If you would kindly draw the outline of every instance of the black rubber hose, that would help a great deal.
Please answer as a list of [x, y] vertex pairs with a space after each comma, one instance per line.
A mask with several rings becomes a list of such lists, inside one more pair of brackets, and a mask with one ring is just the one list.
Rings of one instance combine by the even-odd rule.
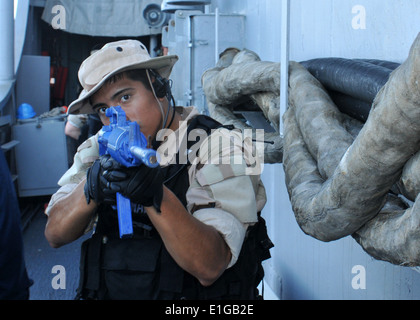
[[392, 71], [399, 67], [401, 65], [400, 63], [383, 60], [373, 59], [356, 59], [353, 61], [360, 61], [365, 62], [376, 65], [392, 70]]
[[336, 91], [328, 91], [328, 93], [335, 104], [341, 112], [346, 114], [364, 123], [367, 121], [371, 108], [371, 103], [366, 102], [344, 94]]
[[389, 78], [391, 70], [387, 68], [362, 61], [356, 61], [351, 59], [337, 58], [321, 58], [300, 62], [304, 67], [308, 69], [310, 73], [322, 83], [327, 90], [336, 91], [365, 102], [372, 103], [378, 92], [385, 84]]

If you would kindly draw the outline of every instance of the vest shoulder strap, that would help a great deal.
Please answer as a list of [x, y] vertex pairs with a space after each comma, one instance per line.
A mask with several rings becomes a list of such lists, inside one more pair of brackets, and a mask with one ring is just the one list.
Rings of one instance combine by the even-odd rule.
[[[197, 129], [201, 129], [205, 131], [209, 136], [212, 130], [220, 128], [225, 128], [233, 131], [234, 127], [230, 125], [223, 125], [217, 121], [210, 117], [205, 115], [198, 115], [189, 122], [187, 129], [187, 136], [188, 138], [191, 131]], [[180, 174], [184, 172], [186, 168], [190, 165], [189, 158], [187, 158], [187, 163], [182, 164], [178, 163], [172, 165], [163, 170], [166, 177], [165, 185], [170, 186], [177, 178]], [[187, 149], [189, 149], [199, 141], [196, 140], [187, 140]]]
[[[190, 132], [195, 129], [202, 129], [209, 135], [210, 135], [212, 130], [220, 128], [225, 128], [229, 130], [233, 130], [235, 127], [232, 125], [224, 125], [212, 118], [208, 116], [204, 115], [198, 115], [190, 121], [190, 122], [187, 129], [187, 134], [188, 136]], [[188, 142], [188, 147], [189, 147], [195, 143], [197, 141], [195, 141]]]

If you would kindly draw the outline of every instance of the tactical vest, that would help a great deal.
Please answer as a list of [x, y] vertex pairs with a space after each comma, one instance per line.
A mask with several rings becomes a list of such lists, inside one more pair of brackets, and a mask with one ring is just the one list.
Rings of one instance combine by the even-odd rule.
[[[118, 235], [118, 224], [116, 211], [109, 206], [100, 206], [98, 223], [94, 235], [82, 244], [79, 287], [77, 293], [76, 299], [155, 300], [177, 299], [200, 300], [205, 299], [252, 300], [260, 298], [257, 287], [264, 276], [264, 271], [261, 264], [263, 260], [270, 258], [269, 250], [273, 245], [268, 236], [264, 219], [258, 213], [259, 221], [253, 226], [248, 229], [239, 257], [234, 266], [226, 270], [211, 286], [205, 287], [201, 285], [197, 279], [179, 267], [167, 251], [158, 233], [151, 223], [146, 213], [141, 211], [142, 207], [133, 205], [132, 210], [134, 236], [129, 239], [120, 239]], [[188, 164], [176, 164], [163, 168], [166, 186], [171, 190], [186, 207], [186, 193], [189, 187]], [[188, 127], [187, 134], [193, 129], [201, 128], [210, 134], [211, 130], [223, 126], [207, 116], [200, 115], [192, 119]], [[196, 142], [188, 142], [187, 149]]]

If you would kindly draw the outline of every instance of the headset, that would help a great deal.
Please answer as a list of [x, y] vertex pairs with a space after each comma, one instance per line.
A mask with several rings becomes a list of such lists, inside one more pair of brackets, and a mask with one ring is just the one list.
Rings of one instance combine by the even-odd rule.
[[151, 69], [148, 69], [149, 73], [153, 76], [155, 81], [153, 82], [152, 83], [153, 89], [158, 99], [159, 98], [167, 97], [170, 102], [172, 96], [171, 89], [171, 81], [164, 78], [159, 74], [155, 71]]
[[[164, 78], [158, 73], [152, 69], [146, 69], [149, 75], [153, 76], [154, 81], [148, 80], [151, 81], [152, 90], [157, 98], [162, 98], [166, 97], [168, 101], [169, 105], [166, 114], [164, 118], [162, 129], [170, 127], [174, 119], [175, 115], [175, 101], [171, 91], [172, 81]], [[172, 113], [172, 117], [170, 122], [168, 125], [167, 122], [171, 107], [173, 109]], [[158, 101], [159, 105], [161, 106], [160, 102]]]

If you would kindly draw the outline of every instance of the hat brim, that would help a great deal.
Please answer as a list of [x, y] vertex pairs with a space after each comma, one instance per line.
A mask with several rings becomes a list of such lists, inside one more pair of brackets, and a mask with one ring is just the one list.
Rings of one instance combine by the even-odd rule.
[[74, 101], [69, 105], [67, 114], [94, 114], [93, 106], [90, 103], [89, 98], [100, 89], [107, 80], [113, 76], [121, 72], [129, 70], [140, 69], [152, 69], [157, 71], [164, 78], [168, 79], [172, 71], [174, 65], [178, 60], [178, 56], [174, 55], [164, 56], [153, 58], [147, 61], [132, 64], [123, 66], [106, 75], [102, 80], [91, 89], [89, 91], [83, 90], [80, 94], [78, 99]]

